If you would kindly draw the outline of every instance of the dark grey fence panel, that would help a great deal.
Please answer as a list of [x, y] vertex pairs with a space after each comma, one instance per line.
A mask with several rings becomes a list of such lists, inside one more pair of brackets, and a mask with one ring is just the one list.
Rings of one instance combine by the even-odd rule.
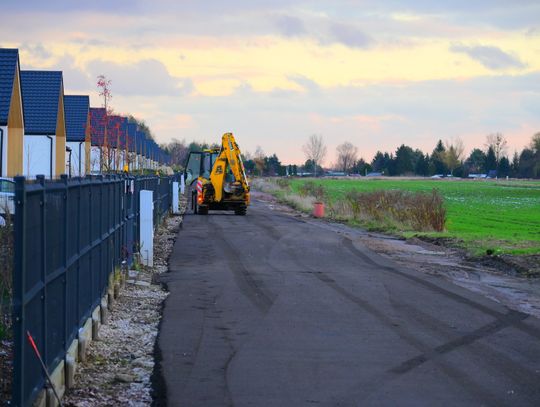
[[12, 406], [26, 406], [31, 404], [45, 383], [45, 376], [26, 339], [26, 331], [31, 332], [48, 368], [52, 370], [64, 358], [68, 347], [77, 336], [79, 327], [87, 320], [106, 292], [110, 274], [125, 260], [131, 263], [139, 242], [139, 192], [143, 189], [153, 190], [154, 194], [154, 217], [156, 226], [168, 211], [171, 204], [171, 178], [143, 177], [98, 176], [72, 179], [64, 177], [56, 181], [46, 181], [42, 176], [35, 182], [28, 182], [22, 177], [16, 177], [15, 240], [13, 318], [13, 330], [15, 346], [14, 373]]

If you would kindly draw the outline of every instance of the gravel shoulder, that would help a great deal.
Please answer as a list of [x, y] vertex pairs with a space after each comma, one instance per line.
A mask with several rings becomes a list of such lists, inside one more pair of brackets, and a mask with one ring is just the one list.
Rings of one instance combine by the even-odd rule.
[[144, 267], [138, 272], [131, 271], [125, 287], [121, 290], [120, 295], [110, 311], [108, 324], [102, 326], [99, 332], [99, 341], [92, 342], [87, 357], [87, 361], [78, 365], [75, 387], [69, 390], [65, 398], [65, 406], [146, 406], [151, 404], [153, 399], [152, 388], [152, 376], [154, 369], [154, 348], [161, 316], [162, 304], [168, 293], [156, 282], [156, 275], [166, 272], [168, 268], [168, 259], [182, 221], [182, 216], [172, 216], [167, 218], [157, 232], [154, 239], [154, 267], [150, 268]]

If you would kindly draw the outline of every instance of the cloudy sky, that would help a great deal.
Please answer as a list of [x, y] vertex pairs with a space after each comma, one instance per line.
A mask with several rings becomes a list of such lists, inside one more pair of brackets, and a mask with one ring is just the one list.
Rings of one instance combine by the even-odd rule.
[[183, 0], [144, 1], [136, 0], [95, 0], [88, 2], [49, 0], [3, 0], [0, 30], [0, 46], [20, 48], [22, 68], [63, 70], [66, 94], [90, 94], [92, 106], [101, 106], [95, 84], [97, 75], [104, 74], [112, 80], [112, 105], [117, 113], [131, 113], [147, 122], [160, 143], [173, 139], [217, 141], [224, 132], [233, 130], [242, 149], [253, 152], [260, 145], [266, 154], [276, 153], [284, 163], [301, 163], [305, 160], [301, 148], [310, 134], [322, 134], [329, 148], [326, 165], [335, 160], [335, 146], [347, 140], [356, 145], [364, 158], [370, 159], [377, 150], [394, 151], [402, 143], [429, 152], [438, 139], [462, 138], [467, 148], [483, 147], [487, 133], [500, 132], [506, 136], [512, 151], [523, 148], [540, 128], [540, 2], [536, 0], [457, 0], [453, 1], [407, 0], [325, 0], [259, 0]]

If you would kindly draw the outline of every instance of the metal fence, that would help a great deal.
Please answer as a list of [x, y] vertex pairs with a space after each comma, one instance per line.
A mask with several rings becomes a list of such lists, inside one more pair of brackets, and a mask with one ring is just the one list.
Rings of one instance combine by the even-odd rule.
[[171, 206], [172, 178], [144, 177], [99, 176], [69, 179], [64, 176], [60, 180], [47, 181], [41, 176], [33, 183], [22, 177], [15, 178], [16, 186], [14, 284], [13, 300], [14, 372], [12, 405], [23, 406], [31, 404], [45, 384], [45, 376], [26, 338], [26, 331], [31, 332], [49, 370], [53, 370], [65, 357], [67, 349], [78, 334], [79, 329], [99, 304], [106, 292], [110, 274], [126, 259], [130, 264], [139, 242], [139, 192], [144, 189], [154, 191], [154, 225], [158, 224]]

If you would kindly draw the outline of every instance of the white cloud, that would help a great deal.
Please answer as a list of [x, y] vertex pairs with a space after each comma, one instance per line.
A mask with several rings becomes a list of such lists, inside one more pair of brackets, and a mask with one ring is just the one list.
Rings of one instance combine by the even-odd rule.
[[120, 93], [124, 95], [138, 95], [155, 96], [159, 95], [182, 96], [191, 94], [194, 90], [193, 82], [188, 78], [177, 78], [170, 75], [164, 64], [157, 60], [153, 59], [148, 59], [128, 64], [119, 64], [111, 61], [93, 60], [88, 63], [88, 69], [92, 74], [93, 78], [102, 73], [112, 81], [112, 88], [113, 92]]

